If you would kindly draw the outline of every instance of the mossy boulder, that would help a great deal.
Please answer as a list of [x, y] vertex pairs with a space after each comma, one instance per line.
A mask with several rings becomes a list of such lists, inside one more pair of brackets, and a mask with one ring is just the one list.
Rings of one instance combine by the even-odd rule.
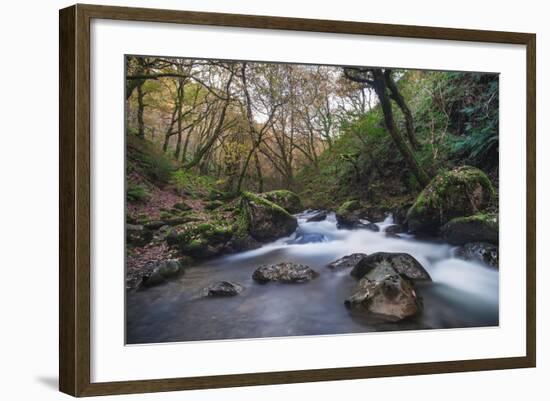
[[174, 227], [170, 232], [166, 239], [168, 244], [172, 246], [176, 246], [182, 254], [190, 256], [197, 259], [210, 257], [230, 251], [230, 242], [236, 228], [232, 222], [217, 220], [207, 220], [205, 221], [195, 222], [189, 223]]
[[299, 196], [293, 192], [288, 190], [273, 190], [275, 191], [266, 192], [258, 195], [267, 200], [280, 206], [288, 212], [291, 213], [296, 213], [302, 211], [304, 207]]
[[441, 234], [445, 240], [454, 245], [462, 245], [471, 242], [487, 242], [493, 244], [499, 244], [499, 230], [498, 215], [490, 213], [485, 214], [479, 213], [471, 216], [455, 218], [451, 220], [442, 227]]
[[487, 208], [495, 195], [495, 191], [487, 175], [477, 168], [466, 166], [438, 174], [419, 195], [407, 214], [407, 222], [410, 231], [418, 233], [435, 233], [445, 224], [454, 218], [473, 215]]
[[348, 200], [340, 205], [336, 211], [337, 227], [340, 228], [345, 228], [347, 229], [354, 228], [361, 223], [360, 222], [362, 215], [362, 207], [361, 203], [357, 200]]
[[248, 233], [257, 241], [271, 241], [291, 234], [297, 229], [297, 219], [282, 207], [268, 200], [261, 196], [248, 192], [244, 192], [241, 198], [239, 222], [238, 223], [238, 230], [241, 235]]
[[367, 214], [369, 209], [364, 208], [362, 204], [357, 200], [348, 200], [339, 207], [336, 212], [337, 228], [342, 229], [368, 229], [372, 231], [379, 231], [379, 227], [371, 221], [371, 217]]
[[337, 209], [337, 213], [342, 215], [352, 213], [358, 211], [362, 208], [361, 203], [357, 200], [348, 200], [341, 204], [339, 208]]

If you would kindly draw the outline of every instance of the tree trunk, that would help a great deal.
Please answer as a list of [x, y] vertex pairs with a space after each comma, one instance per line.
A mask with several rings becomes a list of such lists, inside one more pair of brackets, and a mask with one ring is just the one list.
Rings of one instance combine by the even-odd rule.
[[414, 130], [414, 122], [411, 110], [408, 107], [405, 100], [399, 91], [396, 85], [391, 76], [391, 70], [387, 68], [384, 72], [384, 76], [386, 84], [390, 91], [390, 97], [394, 100], [401, 110], [405, 118], [406, 127], [406, 131], [408, 139], [413, 149], [419, 149], [420, 145], [415, 135]]
[[138, 137], [142, 139], [146, 138], [145, 137], [145, 129], [143, 117], [145, 104], [144, 106], [144, 95], [145, 95], [142, 88], [143, 84], [143, 83], [137, 86], [137, 92], [138, 108], [137, 112], [138, 132]]
[[427, 186], [430, 180], [430, 178], [424, 170], [418, 163], [412, 151], [396, 128], [394, 121], [391, 103], [386, 92], [386, 81], [383, 73], [381, 69], [373, 69], [373, 83], [374, 89], [379, 99], [384, 116], [385, 125], [389, 133], [404, 159], [420, 184], [423, 186]]
[[262, 171], [260, 162], [257, 150], [254, 154], [255, 159], [255, 163], [257, 175], [258, 185], [258, 192], [261, 193], [264, 191], [264, 184]]

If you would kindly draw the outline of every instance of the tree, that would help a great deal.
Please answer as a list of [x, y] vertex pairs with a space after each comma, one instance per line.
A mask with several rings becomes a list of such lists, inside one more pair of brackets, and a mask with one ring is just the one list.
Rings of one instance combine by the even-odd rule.
[[390, 86], [396, 86], [391, 77], [391, 71], [388, 73], [384, 70], [380, 68], [370, 68], [344, 67], [344, 75], [350, 80], [361, 83], [365, 83], [372, 87], [378, 97], [383, 114], [385, 125], [397, 148], [419, 183], [423, 186], [427, 186], [430, 180], [429, 176], [417, 161], [413, 152], [398, 130], [395, 124], [390, 97], [393, 92], [390, 88], [390, 93], [388, 93], [388, 82], [390, 82]]

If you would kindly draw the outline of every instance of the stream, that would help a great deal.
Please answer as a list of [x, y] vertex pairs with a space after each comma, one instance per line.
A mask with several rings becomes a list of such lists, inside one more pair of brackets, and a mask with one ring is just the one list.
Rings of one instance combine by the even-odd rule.
[[[379, 331], [431, 329], [495, 326], [499, 324], [499, 271], [475, 262], [461, 260], [453, 257], [453, 247], [447, 244], [420, 240], [406, 234], [399, 234], [400, 238], [387, 237], [383, 230], [393, 222], [391, 215], [378, 224], [381, 231], [337, 229], [335, 215], [331, 214], [322, 222], [305, 222], [315, 211], [307, 211], [298, 215], [298, 228], [294, 234], [265, 245], [258, 249], [220, 257], [186, 269], [181, 277], [166, 284], [141, 291], [129, 291], [126, 296], [126, 340], [127, 344], [311, 335], [341, 334]], [[431, 275], [433, 282], [416, 283], [417, 292], [423, 297], [424, 309], [418, 317], [395, 323], [374, 322], [362, 314], [352, 313], [345, 308], [344, 301], [352, 292], [357, 281], [349, 275], [350, 269], [334, 270], [327, 268], [328, 263], [351, 253], [372, 253], [381, 251], [409, 253], [417, 259]], [[299, 284], [270, 283], [263, 285], [252, 280], [252, 272], [262, 264], [278, 263], [283, 261], [306, 264], [318, 272], [319, 276], [310, 282]], [[211, 283], [224, 280], [238, 282], [246, 288], [239, 296], [206, 298], [201, 296], [201, 290]]]

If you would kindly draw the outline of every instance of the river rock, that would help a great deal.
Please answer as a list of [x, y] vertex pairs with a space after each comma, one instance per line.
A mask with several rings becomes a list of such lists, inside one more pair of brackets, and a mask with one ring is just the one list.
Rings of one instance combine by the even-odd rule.
[[399, 321], [415, 315], [421, 310], [422, 305], [417, 296], [413, 285], [394, 271], [393, 274], [382, 275], [375, 279], [371, 279], [367, 277], [362, 278], [358, 283], [354, 292], [345, 302], [346, 307], [357, 310], [369, 313], [388, 321]]
[[221, 281], [219, 282], [213, 283], [208, 286], [201, 291], [203, 296], [208, 297], [214, 297], [235, 296], [242, 292], [244, 288], [241, 284], [233, 282], [227, 281]]
[[402, 225], [398, 224], [394, 224], [387, 226], [384, 231], [389, 234], [396, 234], [403, 233], [406, 231], [404, 227]]
[[415, 233], [433, 234], [438, 232], [439, 228], [454, 218], [473, 215], [488, 207], [495, 195], [495, 191], [487, 175], [477, 168], [466, 166], [438, 174], [419, 195], [407, 214], [407, 219], [409, 230]]
[[327, 218], [328, 214], [328, 212], [323, 210], [324, 211], [321, 211], [317, 212], [306, 220], [306, 222], [318, 222], [323, 221]]
[[491, 267], [498, 269], [499, 265], [499, 251], [498, 247], [492, 244], [480, 242], [476, 242], [472, 243], [468, 243], [457, 249], [455, 253], [456, 256], [462, 259], [479, 261]]
[[298, 226], [296, 218], [290, 214], [280, 206], [264, 198], [249, 192], [244, 192], [241, 198], [241, 211], [244, 215], [242, 217], [246, 223], [248, 232], [253, 238], [261, 242], [274, 240], [292, 234]]
[[309, 281], [318, 276], [318, 273], [306, 265], [286, 262], [270, 265], [262, 265], [254, 271], [252, 278], [256, 281], [262, 284], [272, 281], [272, 282], [293, 283], [300, 283]]
[[165, 282], [169, 279], [174, 278], [184, 273], [184, 269], [181, 263], [176, 259], [170, 259], [168, 260], [153, 262], [154, 264], [148, 273], [142, 276], [140, 287], [150, 287], [161, 284]]
[[486, 242], [494, 244], [498, 244], [499, 240], [499, 230], [498, 215], [494, 214], [482, 214], [480, 213], [472, 216], [462, 217], [453, 219], [443, 226], [441, 230], [441, 234], [445, 240], [454, 245], [460, 245], [472, 242]]
[[337, 269], [352, 268], [356, 266], [363, 258], [367, 257], [367, 254], [361, 253], [355, 253], [343, 257], [332, 262], [326, 266], [332, 269]]
[[407, 253], [399, 253], [377, 252], [362, 259], [355, 265], [350, 274], [355, 278], [360, 279], [367, 275], [378, 275], [382, 272], [389, 274], [397, 273], [411, 280], [421, 280], [432, 281], [428, 273], [416, 259]]

